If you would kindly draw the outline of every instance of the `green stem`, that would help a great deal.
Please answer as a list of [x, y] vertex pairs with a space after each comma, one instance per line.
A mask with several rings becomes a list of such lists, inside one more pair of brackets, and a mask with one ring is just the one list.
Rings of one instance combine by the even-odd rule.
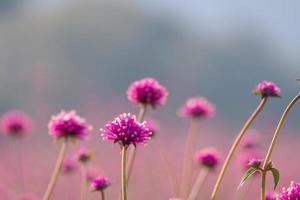
[[[283, 113], [279, 121], [270, 145], [268, 151], [264, 160], [263, 168], [263, 172], [266, 173], [268, 165], [269, 164], [272, 153], [277, 140], [280, 132], [288, 115], [288, 114], [292, 108], [300, 98], [300, 93], [298, 93], [291, 101], [286, 108]], [[265, 194], [265, 183], [263, 184], [262, 182], [261, 194], [261, 198], [264, 198]]]
[[250, 126], [253, 122], [257, 116], [263, 108], [267, 101], [267, 97], [263, 97], [265, 98], [262, 98], [259, 104], [255, 110], [248, 119], [240, 131], [231, 147], [229, 152], [227, 156], [220, 172], [216, 183], [214, 187], [213, 191], [211, 195], [211, 200], [215, 200], [218, 191], [221, 183], [224, 177], [226, 171], [233, 156], [233, 155], [239, 144], [246, 131]]
[[126, 176], [126, 147], [123, 145], [122, 144], [121, 151], [121, 166], [122, 182], [121, 194], [122, 200], [127, 200], [127, 196], [126, 187], [127, 183]]
[[264, 170], [262, 171], [261, 184], [261, 200], [265, 200], [266, 188], [266, 176], [267, 172]]
[[49, 200], [52, 194], [56, 183], [60, 172], [61, 170], [62, 165], [63, 161], [67, 148], [67, 138], [65, 138], [61, 147], [61, 149], [58, 156], [54, 170], [52, 175], [45, 193], [43, 197], [43, 200]]

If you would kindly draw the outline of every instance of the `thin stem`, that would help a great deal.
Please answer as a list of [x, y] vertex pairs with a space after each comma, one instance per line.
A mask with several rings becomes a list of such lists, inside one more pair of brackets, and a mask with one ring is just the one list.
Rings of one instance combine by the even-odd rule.
[[192, 159], [196, 144], [197, 140], [197, 133], [198, 125], [196, 119], [193, 119], [191, 122], [189, 132], [186, 140], [184, 156], [182, 172], [181, 184], [180, 191], [180, 195], [182, 199], [186, 199], [187, 198], [191, 182], [192, 168]]
[[127, 183], [126, 176], [126, 147], [123, 145], [122, 144], [121, 151], [121, 166], [122, 182], [121, 194], [122, 200], [127, 200], [127, 196], [126, 187]]
[[[300, 93], [298, 93], [292, 100], [288, 105], [284, 111], [280, 119], [276, 129], [270, 145], [268, 151], [264, 160], [263, 169], [263, 174], [266, 173], [268, 165], [269, 164], [272, 153], [277, 140], [280, 132], [288, 115], [288, 114], [292, 108], [300, 98]], [[264, 181], [264, 183], [262, 183], [261, 192], [261, 198], [263, 198], [265, 196], [265, 178], [261, 180]]]
[[203, 185], [208, 175], [209, 171], [209, 169], [207, 168], [203, 168], [199, 173], [199, 174], [195, 183], [189, 195], [188, 200], [196, 200]]
[[267, 97], [263, 97], [265, 98], [262, 98], [259, 104], [255, 110], [248, 119], [240, 131], [231, 147], [229, 152], [227, 156], [220, 172], [216, 183], [214, 187], [213, 191], [211, 195], [211, 200], [215, 200], [218, 191], [221, 183], [224, 177], [226, 171], [233, 156], [233, 155], [239, 144], [246, 131], [250, 126], [253, 122], [257, 116], [263, 108], [267, 101]]
[[[127, 183], [128, 183], [131, 176], [131, 172], [132, 172], [133, 165], [136, 155], [136, 148], [135, 146], [131, 146], [129, 150], [128, 161], [128, 163], [126, 167], [127, 179]], [[137, 120], [138, 121], [140, 122], [143, 121], [144, 118], [146, 113], [147, 107], [147, 106], [143, 104], [144, 105], [141, 105], [139, 113]]]
[[43, 197], [43, 200], [49, 200], [52, 194], [56, 183], [60, 172], [61, 170], [62, 164], [67, 148], [67, 138], [65, 138], [62, 144], [61, 149], [58, 156], [54, 170], [52, 175], [45, 193]]
[[81, 169], [81, 198], [79, 199], [84, 200], [86, 199], [87, 189], [87, 181], [86, 176], [87, 178], [87, 173], [86, 164], [82, 164]]
[[267, 172], [264, 170], [262, 171], [261, 184], [261, 200], [265, 200], [266, 188], [266, 176]]
[[105, 200], [105, 197], [104, 190], [101, 190], [101, 200]]

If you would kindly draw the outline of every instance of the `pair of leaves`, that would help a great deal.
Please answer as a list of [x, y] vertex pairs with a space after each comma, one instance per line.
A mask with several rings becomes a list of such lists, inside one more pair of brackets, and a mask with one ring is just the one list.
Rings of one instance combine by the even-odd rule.
[[[239, 188], [243, 186], [243, 185], [251, 176], [257, 172], [262, 172], [262, 169], [259, 167], [257, 167], [251, 166], [246, 172], [242, 179], [241, 184], [240, 182]], [[280, 174], [278, 169], [274, 168], [269, 168], [267, 171], [267, 172], [270, 171], [272, 172], [274, 188], [275, 190], [279, 182], [280, 178]]]

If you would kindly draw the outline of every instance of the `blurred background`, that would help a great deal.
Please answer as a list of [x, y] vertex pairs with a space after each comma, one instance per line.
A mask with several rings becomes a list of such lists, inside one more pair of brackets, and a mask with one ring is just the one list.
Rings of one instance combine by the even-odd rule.
[[[225, 156], [233, 137], [260, 100], [251, 94], [257, 83], [263, 80], [275, 81], [282, 90], [282, 98], [270, 100], [255, 126], [263, 136], [261, 140], [266, 141], [262, 149], [266, 149], [280, 115], [286, 104], [299, 90], [299, 85], [295, 79], [300, 76], [300, 25], [300, 2], [296, 0], [281, 1], [277, 0], [251, 1], [247, 2], [238, 0], [220, 1], [143, 0], [137, 1], [109, 0], [1, 0], [0, 8], [0, 111], [4, 112], [13, 109], [23, 110], [31, 115], [35, 122], [32, 136], [22, 143], [25, 179], [31, 183], [27, 185], [27, 190], [41, 195], [58, 151], [58, 145], [54, 145], [47, 133], [47, 124], [51, 115], [58, 113], [62, 109], [75, 109], [94, 125], [94, 133], [89, 142], [83, 144], [93, 147], [99, 156], [95, 162], [100, 163], [102, 172], [115, 179], [116, 187], [109, 192], [117, 194], [119, 177], [118, 170], [118, 149], [102, 142], [97, 131], [105, 122], [122, 112], [137, 112], [137, 108], [127, 101], [126, 92], [129, 84], [134, 80], [149, 76], [156, 78], [168, 89], [170, 94], [167, 105], [149, 113], [161, 123], [162, 142], [179, 170], [182, 148], [172, 148], [183, 146], [188, 123], [177, 116], [178, 107], [190, 96], [205, 96], [216, 105], [217, 114], [214, 119], [203, 122], [202, 131], [201, 147], [212, 145], [219, 147]], [[159, 168], [150, 176], [142, 154], [137, 165], [141, 165], [136, 176], [142, 177], [146, 169], [149, 178], [136, 180], [139, 189], [132, 188], [132, 199], [167, 199], [170, 195], [169, 190], [162, 187], [154, 177], [163, 174], [163, 168]], [[280, 144], [286, 148], [276, 150], [277, 162], [280, 167], [288, 165], [283, 158], [291, 153], [299, 140], [299, 118], [300, 106], [292, 112]], [[300, 178], [299, 173], [295, 173], [300, 160], [293, 158], [289, 170], [282, 170], [284, 179], [279, 186], [286, 185], [292, 179]], [[2, 165], [0, 170], [7, 172], [0, 190], [1, 199], [13, 199], [9, 191], [10, 173], [9, 166]], [[8, 155], [7, 148], [12, 141], [1, 135], [1, 155]], [[231, 194], [235, 192], [236, 182], [223, 191], [223, 199], [232, 199]], [[247, 199], [257, 199], [257, 192], [252, 192]], [[207, 199], [212, 186], [208, 184], [205, 193]], [[152, 150], [147, 147], [144, 154], [149, 156]], [[108, 194], [110, 199], [116, 198], [114, 194]], [[58, 190], [55, 199], [61, 199]], [[39, 162], [40, 158], [47, 158], [44, 162]], [[42, 174], [45, 180], [39, 180]], [[212, 177], [211, 183], [216, 179]], [[157, 190], [161, 192], [152, 193]]]

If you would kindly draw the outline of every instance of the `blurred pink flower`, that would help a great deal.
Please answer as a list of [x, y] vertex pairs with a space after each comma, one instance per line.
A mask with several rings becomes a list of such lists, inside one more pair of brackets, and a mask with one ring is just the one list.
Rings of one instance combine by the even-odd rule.
[[49, 134], [54, 137], [59, 139], [62, 138], [83, 139], [87, 138], [87, 137], [89, 133], [92, 128], [87, 122], [86, 124], [86, 120], [77, 115], [75, 111], [65, 112], [66, 111], [62, 111], [57, 115], [52, 117], [51, 121], [50, 121], [48, 126], [49, 130]]
[[129, 100], [135, 103], [137, 103], [145, 105], [150, 105], [154, 107], [158, 105], [166, 104], [165, 103], [167, 99], [168, 93], [165, 87], [164, 87], [156, 80], [152, 78], [147, 77], [140, 80], [138, 80], [132, 83], [129, 87], [127, 91], [127, 95]]
[[195, 97], [187, 100], [184, 105], [180, 108], [179, 113], [179, 115], [183, 117], [200, 118], [209, 117], [213, 117], [215, 113], [215, 108], [213, 104], [212, 104], [203, 97]]
[[237, 157], [237, 162], [238, 166], [244, 170], [247, 170], [249, 167], [249, 163], [252, 159], [253, 161], [256, 160], [261, 160], [262, 158], [262, 156], [260, 152], [256, 150], [251, 150], [253, 149], [245, 151], [244, 151], [240, 153]]
[[91, 160], [92, 156], [92, 151], [89, 149], [85, 147], [81, 147], [76, 151], [75, 155], [75, 159], [84, 164]]
[[279, 200], [299, 200], [300, 198], [300, 183], [296, 183], [292, 181], [289, 188], [283, 188], [283, 190], [281, 194], [279, 196]]
[[268, 192], [267, 191], [265, 200], [277, 200], [277, 194], [274, 192]]
[[240, 145], [245, 149], [249, 149], [259, 147], [260, 145], [260, 137], [259, 133], [255, 130], [249, 130], [246, 135], [242, 138]]
[[125, 113], [120, 115], [112, 121], [107, 123], [105, 126], [105, 128], [100, 130], [102, 132], [102, 136], [104, 140], [110, 140], [114, 142], [114, 143], [118, 143], [127, 147], [131, 144], [135, 145], [138, 144], [143, 144], [147, 142], [150, 138], [151, 132], [146, 126], [146, 122], [141, 123], [136, 120], [136, 116], [129, 113]]
[[65, 158], [62, 165], [62, 172], [65, 174], [69, 174], [75, 171], [76, 169], [76, 161], [75, 163], [74, 159], [69, 158]]
[[279, 96], [281, 92], [280, 88], [278, 87], [277, 86], [275, 83], [267, 81], [262, 81], [262, 82], [258, 84], [254, 92], [254, 94], [259, 95], [261, 95], [263, 97], [279, 97]]
[[221, 157], [219, 152], [216, 148], [210, 147], [211, 148], [206, 148], [201, 150], [197, 152], [196, 151], [195, 157], [195, 161], [201, 165], [209, 168], [212, 169], [216, 168], [216, 167], [220, 162], [220, 157]]
[[104, 177], [99, 177], [101, 176], [94, 178], [91, 182], [91, 187], [93, 191], [101, 191], [107, 188], [111, 184], [108, 178]]
[[32, 121], [30, 117], [28, 115], [21, 111], [14, 110], [3, 114], [1, 118], [0, 124], [1, 132], [5, 133], [5, 134], [18, 137], [20, 136], [24, 136], [31, 130], [32, 126]]

